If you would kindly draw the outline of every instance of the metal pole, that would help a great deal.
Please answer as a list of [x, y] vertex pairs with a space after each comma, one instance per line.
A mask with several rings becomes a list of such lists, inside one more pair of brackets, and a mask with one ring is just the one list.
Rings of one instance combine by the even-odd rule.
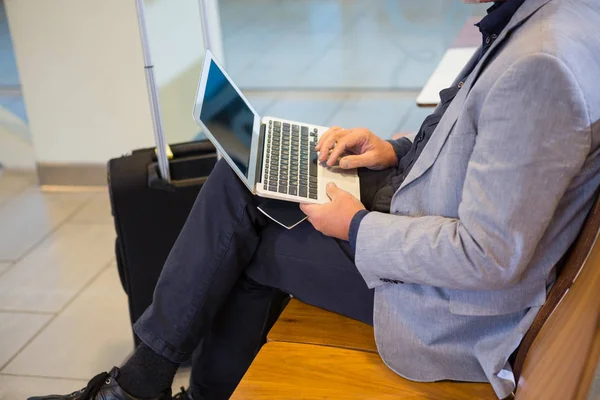
[[153, 126], [160, 174], [163, 179], [167, 181], [171, 181], [169, 166], [169, 160], [167, 154], [167, 145], [163, 126], [158, 94], [158, 88], [156, 84], [154, 73], [154, 65], [152, 64], [150, 50], [148, 42], [147, 29], [145, 19], [145, 12], [143, 0], [136, 0], [137, 13], [144, 60], [144, 67], [151, 112], [153, 121]]
[[[212, 24], [208, 14], [212, 12], [217, 20], [219, 17], [217, 0], [198, 0], [202, 28], [204, 49], [210, 49], [222, 65], [225, 65], [224, 62], [222, 41], [220, 33], [220, 25], [219, 20]], [[217, 157], [220, 161], [222, 157], [221, 153], [217, 150]]]
[[208, 25], [207, 7], [206, 0], [199, 0], [200, 12], [202, 33], [203, 35], [203, 43], [205, 49], [209, 49], [210, 43]]
[[218, 0], [198, 0], [202, 25], [203, 38], [204, 42], [204, 47], [212, 52], [222, 65], [226, 65], [224, 57], [223, 44], [219, 11]]

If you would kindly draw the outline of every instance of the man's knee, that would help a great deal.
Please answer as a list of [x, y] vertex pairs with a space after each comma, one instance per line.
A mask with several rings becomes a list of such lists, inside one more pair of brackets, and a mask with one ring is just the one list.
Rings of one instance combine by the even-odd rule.
[[244, 184], [224, 159], [220, 159], [216, 164], [203, 188], [202, 192], [210, 192], [209, 196], [215, 196], [222, 193], [228, 192], [231, 190], [225, 190], [234, 188], [237, 190], [243, 190], [249, 193], [249, 192]]
[[210, 175], [210, 178], [215, 178], [214, 180], [222, 181], [232, 179], [239, 180], [236, 174], [233, 170], [225, 160], [225, 159], [221, 158], [215, 165], [213, 170]]

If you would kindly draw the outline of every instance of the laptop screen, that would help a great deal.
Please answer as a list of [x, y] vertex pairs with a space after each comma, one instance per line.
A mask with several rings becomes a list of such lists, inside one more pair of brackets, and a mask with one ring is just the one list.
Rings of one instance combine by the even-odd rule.
[[215, 63], [211, 60], [205, 92], [200, 113], [200, 119], [207, 129], [215, 138], [244, 175], [248, 178], [254, 119], [255, 115]]

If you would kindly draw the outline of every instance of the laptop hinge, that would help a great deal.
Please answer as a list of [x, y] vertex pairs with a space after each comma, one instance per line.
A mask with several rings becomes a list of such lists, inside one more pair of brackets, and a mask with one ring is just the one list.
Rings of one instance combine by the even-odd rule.
[[262, 183], [262, 176], [264, 159], [263, 155], [264, 147], [264, 139], [266, 132], [266, 124], [262, 123], [261, 122], [259, 134], [258, 147], [256, 169], [256, 175], [257, 179], [255, 180], [259, 183]]

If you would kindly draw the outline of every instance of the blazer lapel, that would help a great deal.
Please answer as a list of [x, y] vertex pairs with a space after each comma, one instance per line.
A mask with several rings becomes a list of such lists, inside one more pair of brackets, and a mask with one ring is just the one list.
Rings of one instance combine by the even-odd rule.
[[[508, 36], [511, 32], [522, 24], [529, 17], [551, 0], [526, 0], [511, 20], [507, 27], [499, 36], [484, 56], [469, 75], [463, 85], [443, 116], [428, 143], [406, 178], [396, 193], [396, 194], [405, 187], [425, 173], [433, 164], [437, 158], [452, 129], [456, 123], [465, 103], [467, 96], [489, 58], [494, 54], [496, 49]], [[454, 84], [459, 84], [460, 79], [464, 78], [470, 67], [476, 62], [480, 49], [467, 64]]]

